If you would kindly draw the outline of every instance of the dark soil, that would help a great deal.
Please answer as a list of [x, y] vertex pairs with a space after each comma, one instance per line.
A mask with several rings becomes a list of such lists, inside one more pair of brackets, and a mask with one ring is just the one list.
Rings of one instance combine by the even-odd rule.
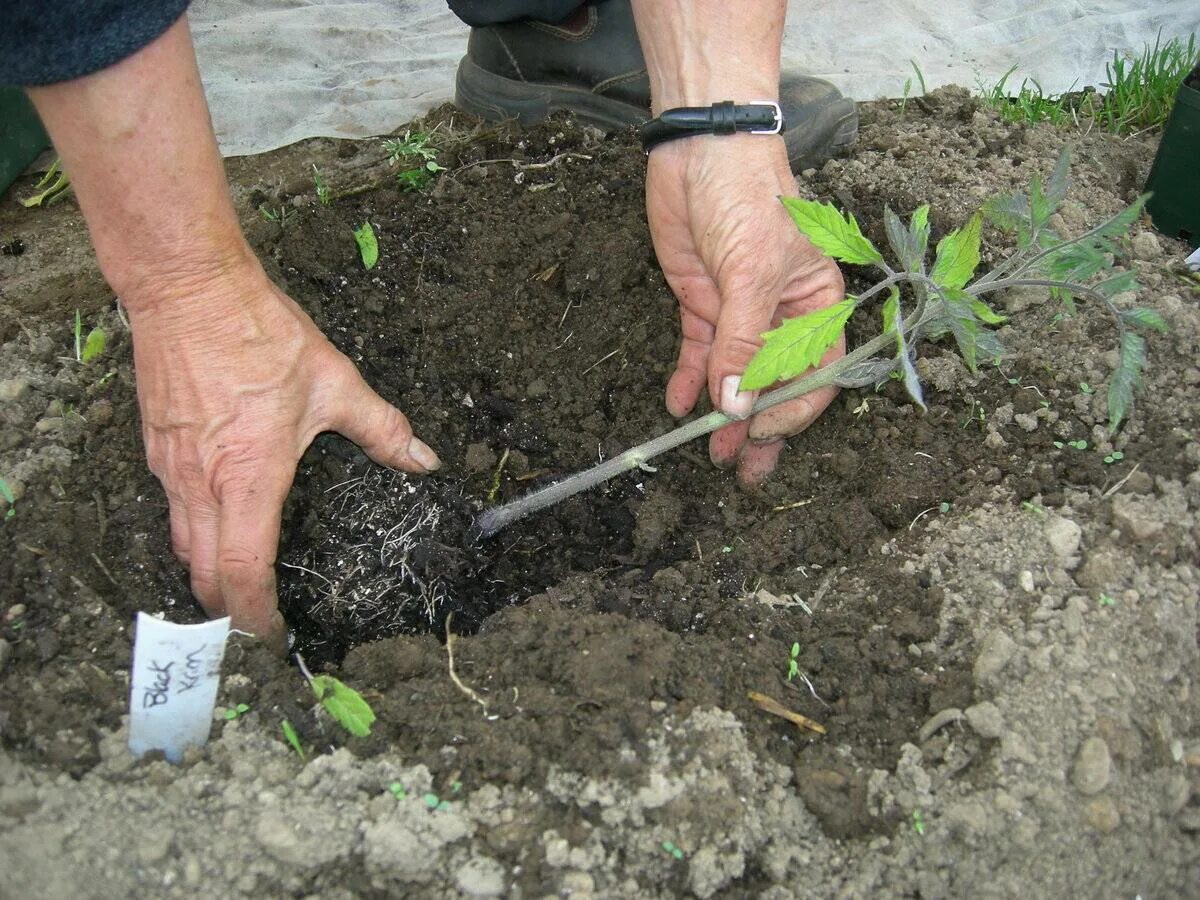
[[[901, 572], [877, 549], [945, 509], [974, 507], [1002, 495], [1052, 506], [1070, 486], [1101, 486], [1124, 474], [1090, 455], [1055, 450], [1049, 430], [1007, 430], [1003, 447], [984, 442], [986, 417], [1011, 403], [1010, 415], [1038, 414], [1047, 393], [1075, 394], [1079, 373], [1014, 368], [972, 376], [949, 350], [925, 346], [928, 412], [920, 416], [896, 385], [843, 397], [782, 457], [777, 474], [759, 490], [747, 491], [711, 465], [700, 443], [660, 459], [657, 466], [547, 510], [477, 546], [465, 540], [472, 517], [490, 501], [505, 501], [673, 427], [661, 398], [676, 347], [676, 305], [655, 262], [643, 211], [643, 160], [632, 141], [559, 121], [524, 133], [471, 132], [457, 113], [437, 186], [418, 193], [384, 185], [325, 206], [306, 201], [282, 223], [257, 219], [251, 237], [273, 276], [441, 455], [446, 467], [427, 483], [379, 471], [343, 439], [323, 435], [304, 456], [285, 513], [279, 575], [283, 608], [311, 665], [326, 664], [367, 695], [379, 717], [371, 738], [350, 744], [361, 755], [393, 750], [448, 782], [462, 777], [518, 784], [558, 762], [600, 773], [622, 769], [621, 746], [641, 740], [651, 717], [712, 704], [737, 711], [750, 723], [754, 749], [796, 768], [800, 789], [832, 834], [854, 837], [880, 829], [864, 801], [867, 773], [894, 765], [900, 747], [934, 711], [970, 703], [969, 659], [921, 656], [910, 649], [935, 636], [943, 595], [924, 572]], [[0, 558], [0, 611], [37, 597], [0, 627], [13, 649], [0, 705], [0, 741], [19, 756], [80, 773], [95, 763], [98, 732], [116, 726], [125, 704], [129, 622], [137, 609], [198, 619], [183, 573], [168, 551], [165, 501], [142, 459], [126, 335], [115, 332], [103, 367], [64, 366], [52, 383], [35, 384], [22, 416], [57, 399], [62, 439], [87, 461], [24, 485], [19, 523]], [[313, 703], [295, 669], [239, 644], [230, 650], [231, 669], [253, 675], [230, 690], [237, 700], [290, 717], [308, 744], [342, 743], [305, 712]], [[872, 236], [881, 237], [884, 203], [906, 213], [927, 197], [846, 192], [812, 173], [810, 189], [849, 205]], [[1152, 408], [1135, 452], [1143, 473], [1177, 478], [1187, 471]], [[828, 727], [824, 740], [750, 708], [747, 691], [765, 692]], [[436, 508], [442, 518], [415, 535], [402, 560], [388, 549], [388, 534], [411, 513]], [[448, 679], [444, 636], [450, 612], [457, 632], [478, 633], [454, 642], [457, 673], [487, 700], [486, 714]], [[371, 221], [382, 247], [378, 267], [364, 272], [350, 232]], [[811, 687], [785, 678], [791, 643]], [[849, 342], [875, 331], [873, 310], [851, 323]], [[347, 144], [343, 156], [382, 158], [377, 143]], [[1007, 142], [984, 149], [979, 165], [1007, 158]], [[1050, 312], [1034, 310], [1025, 327], [1054, 328]], [[440, 111], [426, 125], [450, 127], [450, 112]], [[286, 189], [261, 202], [292, 204]], [[1113, 343], [1097, 322], [1096, 343]]]

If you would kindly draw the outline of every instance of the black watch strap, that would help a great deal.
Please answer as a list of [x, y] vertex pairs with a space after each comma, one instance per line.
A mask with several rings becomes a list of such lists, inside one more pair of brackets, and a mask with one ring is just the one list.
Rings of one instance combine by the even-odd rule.
[[732, 101], [722, 101], [707, 107], [680, 107], [663, 111], [659, 116], [640, 125], [639, 133], [643, 149], [648, 152], [657, 145], [670, 140], [700, 134], [729, 135], [737, 132], [769, 135], [780, 133], [784, 128], [783, 115], [778, 103], [774, 101], [755, 101], [748, 104], [736, 104]]

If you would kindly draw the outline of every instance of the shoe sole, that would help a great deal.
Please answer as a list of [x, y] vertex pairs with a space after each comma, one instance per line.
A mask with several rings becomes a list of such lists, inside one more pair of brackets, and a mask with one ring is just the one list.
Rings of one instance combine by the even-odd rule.
[[[560, 111], [570, 112], [583, 121], [609, 129], [633, 128], [648, 117], [646, 112], [630, 104], [608, 98], [583, 89], [543, 83], [530, 83], [502, 77], [481, 68], [465, 56], [456, 71], [455, 105], [466, 112], [489, 121], [515, 120], [523, 125], [535, 124]], [[804, 126], [784, 130], [783, 134], [792, 171], [797, 172], [818, 165], [831, 157], [844, 152], [854, 143], [857, 135], [857, 109], [854, 102], [845, 98], [839, 98], [808, 117]]]

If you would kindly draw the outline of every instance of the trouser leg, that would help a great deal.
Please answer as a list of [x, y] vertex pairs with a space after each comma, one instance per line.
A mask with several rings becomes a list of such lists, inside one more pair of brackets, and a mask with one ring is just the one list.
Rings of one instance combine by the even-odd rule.
[[559, 23], [564, 21], [577, 9], [585, 4], [584, 0], [447, 0], [452, 12], [468, 25], [478, 27], [515, 22], [527, 19], [550, 23]]

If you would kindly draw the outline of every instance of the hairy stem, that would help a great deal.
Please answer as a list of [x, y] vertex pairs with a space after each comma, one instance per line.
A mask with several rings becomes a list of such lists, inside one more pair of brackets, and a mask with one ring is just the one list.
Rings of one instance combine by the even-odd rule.
[[[477, 521], [476, 530], [480, 537], [489, 537], [521, 518], [641, 466], [658, 455], [714, 431], [734, 420], [719, 412], [712, 412], [588, 469], [540, 489], [507, 504], [487, 510]], [[896, 338], [890, 331], [871, 340], [840, 359], [806, 376], [759, 397], [750, 414], [756, 414], [776, 405], [831, 385], [839, 385], [839, 377], [891, 345]], [[894, 280], [905, 280], [907, 276], [900, 274]]]

